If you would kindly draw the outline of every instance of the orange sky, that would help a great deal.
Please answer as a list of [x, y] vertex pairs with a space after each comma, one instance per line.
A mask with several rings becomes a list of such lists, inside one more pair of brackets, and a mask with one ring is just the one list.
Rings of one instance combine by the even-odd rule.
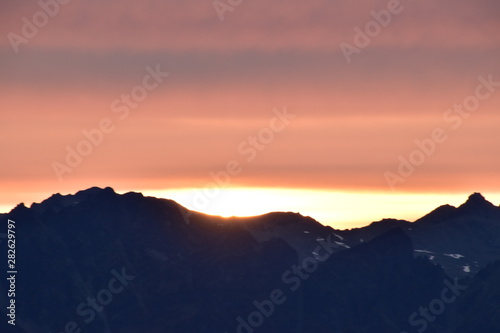
[[[434, 193], [465, 196], [475, 191], [490, 193], [495, 199], [500, 191], [500, 65], [500, 2], [493, 0], [400, 1], [337, 1], [316, 0], [292, 4], [288, 1], [246, 1], [224, 13], [222, 22], [212, 1], [111, 1], [43, 0], [50, 15], [43, 14], [40, 3], [31, 1], [3, 2], [0, 9], [0, 111], [0, 153], [0, 210], [9, 211], [16, 203], [39, 201], [55, 192], [71, 193], [94, 185], [115, 187], [119, 190], [156, 191], [204, 188], [212, 179], [210, 174], [225, 170], [229, 161], [236, 161], [242, 169], [224, 187], [303, 189], [304, 202], [312, 198], [311, 190], [322, 196], [337, 193], [360, 194], [360, 200], [370, 200], [362, 194], [404, 196]], [[384, 28], [378, 23], [378, 32], [347, 61], [340, 46], [342, 42], [355, 46], [355, 26], [364, 31], [367, 24], [377, 25], [373, 13], [390, 13], [387, 8], [397, 8]], [[74, 168], [65, 163], [67, 147], [85, 149], [85, 132], [98, 128], [103, 121], [109, 128]], [[295, 115], [259, 149], [255, 148], [255, 157], [250, 162], [251, 136], [266, 138], [275, 110]], [[363, 220], [335, 215], [339, 207], [325, 201], [321, 209], [322, 222], [332, 224]], [[147, 92], [133, 107], [119, 100], [124, 94]], [[401, 175], [400, 158], [417, 162], [410, 175]], [[388, 217], [412, 218], [404, 209], [391, 214], [391, 203], [384, 207]], [[434, 140], [431, 153], [420, 152], [415, 140], [427, 142]], [[432, 133], [439, 128], [446, 139], [436, 143]], [[465, 103], [471, 111], [453, 111], [453, 105]], [[54, 171], [54, 163], [71, 168], [71, 172]], [[150, 71], [156, 69], [168, 76], [152, 77]], [[442, 203], [430, 199], [422, 210]], [[295, 201], [289, 210], [305, 211]], [[388, 183], [387, 172], [399, 179]], [[33, 32], [26, 24], [38, 24]]]

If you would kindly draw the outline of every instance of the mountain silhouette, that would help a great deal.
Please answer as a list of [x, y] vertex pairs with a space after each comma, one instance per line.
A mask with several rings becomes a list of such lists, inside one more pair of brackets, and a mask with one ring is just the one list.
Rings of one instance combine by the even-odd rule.
[[[500, 331], [500, 208], [490, 203], [479, 193], [474, 194], [460, 207], [442, 206], [414, 222], [390, 219], [375, 222], [363, 228], [337, 230], [296, 213], [273, 213], [247, 218], [222, 218], [191, 211], [171, 200], [148, 197], [132, 192], [120, 195], [109, 188], [89, 188], [72, 195], [55, 194], [41, 203], [28, 207], [21, 203], [9, 213], [0, 215], [0, 225], [6, 226], [9, 220], [15, 221], [16, 234], [15, 327], [4, 320], [0, 323], [1, 332], [91, 332], [95, 333], [226, 332], [250, 333], [257, 332], [415, 332], [458, 333], [475, 331], [488, 333]], [[7, 318], [9, 275], [5, 269], [0, 272], [0, 303], [3, 319]], [[2, 253], [7, 253], [7, 241], [1, 238]], [[429, 320], [419, 309], [430, 309]]]

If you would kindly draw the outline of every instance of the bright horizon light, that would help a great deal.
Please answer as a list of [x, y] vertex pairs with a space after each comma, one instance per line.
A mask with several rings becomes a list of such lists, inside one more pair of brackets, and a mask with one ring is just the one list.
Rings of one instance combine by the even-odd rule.
[[[350, 192], [304, 189], [264, 188], [256, 188], [238, 187], [234, 188], [213, 189], [212, 199], [201, 189], [190, 189], [146, 190], [140, 191], [145, 195], [174, 200], [189, 209], [212, 215], [227, 217], [236, 216], [255, 216], [277, 211], [286, 211], [297, 212], [305, 216], [309, 216], [321, 223], [339, 229], [361, 227], [384, 218], [393, 218], [414, 221], [442, 205], [448, 204], [458, 206], [465, 202], [471, 193], [463, 194], [437, 193], [393, 193], [371, 192]], [[497, 206], [500, 201], [500, 193], [482, 193], [488, 200]]]
[[[121, 194], [131, 191], [140, 192], [147, 196], [170, 199], [189, 209], [207, 214], [228, 217], [235, 216], [240, 217], [255, 216], [277, 211], [288, 212], [297, 212], [305, 216], [309, 216], [321, 223], [337, 229], [346, 229], [362, 227], [385, 218], [393, 218], [414, 221], [442, 205], [448, 204], [458, 206], [465, 202], [471, 193], [415, 193], [371, 191], [346, 191], [318, 189], [299, 189], [252, 187], [231, 187], [207, 190], [194, 188], [148, 189], [114, 187], [116, 192]], [[10, 205], [0, 205], [0, 213], [7, 213], [23, 201], [28, 208], [33, 201], [40, 202], [48, 198], [53, 193], [31, 192], [26, 192], [21, 196], [16, 197], [17, 201]], [[500, 204], [500, 192], [480, 192], [489, 201], [496, 205]], [[77, 191], [62, 191], [63, 195], [76, 193]]]

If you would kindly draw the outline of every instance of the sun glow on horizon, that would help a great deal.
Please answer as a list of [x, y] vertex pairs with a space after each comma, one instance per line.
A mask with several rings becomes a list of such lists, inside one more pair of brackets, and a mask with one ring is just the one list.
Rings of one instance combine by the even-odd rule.
[[[240, 217], [255, 216], [277, 211], [292, 212], [297, 212], [305, 216], [309, 216], [321, 223], [337, 229], [347, 229], [366, 226], [372, 222], [387, 218], [393, 218], [413, 221], [425, 215], [439, 206], [447, 204], [458, 206], [465, 202], [473, 191], [448, 193], [361, 191], [357, 190], [347, 191], [307, 188], [237, 187], [213, 188], [182, 188], [160, 189], [145, 189], [138, 187], [119, 187], [114, 187], [117, 193], [140, 192], [146, 196], [150, 196], [174, 200], [189, 209], [211, 215], [216, 215], [226, 217], [236, 216]], [[0, 205], [0, 213], [7, 213], [22, 201], [29, 207], [32, 202], [41, 202], [49, 197], [52, 193], [37, 191], [31, 192], [27, 191], [10, 200], [11, 204]], [[479, 191], [489, 201], [495, 205], [500, 204], [500, 192]], [[64, 195], [77, 193], [77, 190], [60, 192]]]
[[[230, 187], [206, 191], [202, 189], [190, 189], [146, 190], [140, 191], [145, 195], [171, 199], [175, 201], [189, 209], [212, 215], [227, 217], [236, 216], [255, 216], [276, 211], [285, 211], [298, 212], [305, 216], [309, 216], [321, 223], [339, 229], [361, 227], [384, 218], [404, 219], [413, 221], [423, 216], [441, 205], [448, 204], [458, 206], [467, 200], [469, 193], [465, 194], [435, 193], [395, 193], [373, 192], [349, 192], [306, 189], [266, 188]], [[500, 193], [483, 193], [488, 200], [497, 206], [500, 199]]]

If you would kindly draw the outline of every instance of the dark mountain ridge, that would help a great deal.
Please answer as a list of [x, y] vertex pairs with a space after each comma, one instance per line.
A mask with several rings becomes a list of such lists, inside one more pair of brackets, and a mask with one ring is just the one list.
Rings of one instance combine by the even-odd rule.
[[[413, 332], [425, 325], [425, 332], [462, 333], [473, 323], [463, 317], [480, 318], [484, 312], [494, 317], [482, 323], [482, 332], [499, 332], [498, 261], [500, 257], [500, 209], [488, 202], [480, 194], [474, 194], [460, 207], [442, 206], [415, 222], [387, 219], [359, 229], [336, 230], [296, 213], [272, 213], [250, 218], [221, 218], [190, 211], [171, 200], [146, 197], [139, 193], [116, 194], [111, 188], [93, 188], [71, 195], [55, 195], [28, 208], [21, 204], [7, 214], [0, 215], [0, 225], [5, 226], [8, 219], [16, 222], [16, 260], [18, 273], [16, 279], [16, 326], [0, 323], [2, 332], [150, 332], [239, 332]], [[471, 286], [432, 321], [424, 322], [421, 315], [410, 317], [421, 308], [432, 303], [449, 283], [458, 282]], [[8, 275], [4, 269], [0, 274], [0, 307], [7, 308]], [[0, 246], [7, 253], [5, 240]]]

